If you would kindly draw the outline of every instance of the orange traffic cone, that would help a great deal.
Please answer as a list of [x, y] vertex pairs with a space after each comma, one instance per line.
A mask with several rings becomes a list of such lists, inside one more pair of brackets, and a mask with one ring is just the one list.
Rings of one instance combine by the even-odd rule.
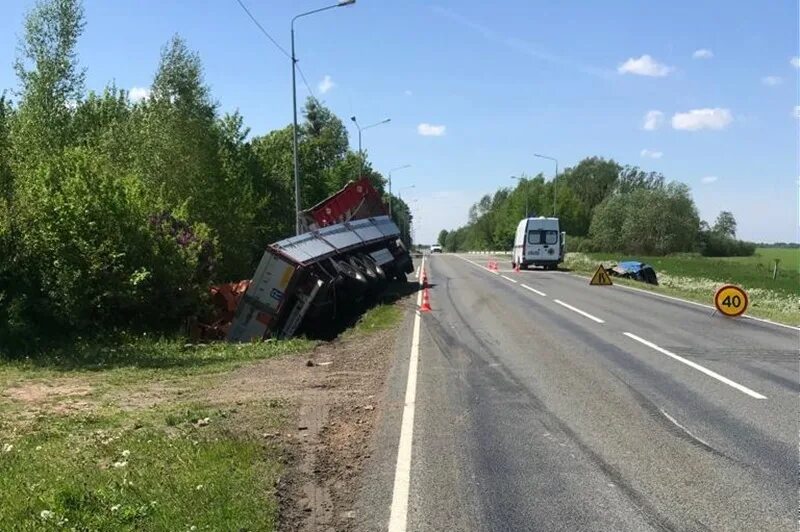
[[420, 312], [430, 312], [431, 310], [429, 296], [429, 291], [426, 286], [423, 290], [422, 303], [419, 309]]
[[428, 281], [426, 271], [423, 269], [421, 273], [421, 282], [423, 287], [427, 287], [428, 285]]

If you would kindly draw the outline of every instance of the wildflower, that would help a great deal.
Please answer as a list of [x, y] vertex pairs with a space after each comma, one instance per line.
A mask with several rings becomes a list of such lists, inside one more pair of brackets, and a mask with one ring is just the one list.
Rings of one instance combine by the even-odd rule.
[[202, 489], [203, 489], [203, 485], [201, 484], [200, 484], [196, 486], [196, 491], [198, 491]]
[[196, 531], [197, 529], [198, 528], [194, 525], [193, 525], [188, 529], [191, 531]]
[[130, 451], [128, 450], [123, 450], [122, 453], [121, 453], [124, 458], [126, 458], [130, 456]]
[[42, 448], [42, 446], [40, 445], [36, 446], [35, 449], [36, 451], [40, 451]]
[[51, 519], [54, 515], [53, 511], [48, 510], [41, 510], [40, 515], [41, 519], [46, 520]]
[[6, 444], [3, 445], [2, 451], [5, 453], [7, 453], [13, 450], [14, 446], [11, 444], [6, 443]]
[[128, 462], [126, 461], [118, 461], [116, 462], [115, 462], [111, 465], [115, 468], [123, 468], [127, 466]]
[[121, 506], [120, 504], [116, 504], [112, 506], [111, 505], [111, 509], [110, 507], [111, 512], [115, 512], [118, 511]]

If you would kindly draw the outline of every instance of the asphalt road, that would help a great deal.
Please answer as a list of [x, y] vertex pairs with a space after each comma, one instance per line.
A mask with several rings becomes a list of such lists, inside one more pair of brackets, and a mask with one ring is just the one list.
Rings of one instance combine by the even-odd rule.
[[[390, 375], [386, 405], [354, 519], [359, 530], [387, 530], [397, 501], [404, 437], [411, 444], [405, 529], [414, 531], [543, 530], [796, 530], [798, 501], [798, 331], [752, 320], [723, 318], [702, 307], [618, 287], [590, 287], [587, 280], [564, 272], [522, 271], [487, 272], [486, 258], [474, 255], [437, 255], [426, 260], [433, 311], [420, 316], [415, 393], [409, 399], [409, 364], [411, 359], [415, 313], [410, 314], [397, 346], [398, 357]], [[403, 434], [402, 424], [411, 412], [413, 435]]]

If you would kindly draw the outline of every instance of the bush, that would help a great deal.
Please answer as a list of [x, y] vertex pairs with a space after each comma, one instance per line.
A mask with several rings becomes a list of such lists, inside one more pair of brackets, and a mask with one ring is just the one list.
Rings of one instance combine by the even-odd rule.
[[[213, 265], [214, 247], [210, 232], [203, 224], [189, 224], [174, 213], [164, 213], [157, 200], [133, 178], [115, 176], [104, 160], [85, 148], [75, 148], [43, 165], [32, 175], [18, 181], [13, 215], [6, 219], [9, 229], [0, 234], [1, 243], [9, 253], [11, 267], [0, 271], [1, 297], [5, 292], [10, 320], [0, 324], [0, 337], [31, 333], [51, 335], [59, 330], [86, 331], [103, 326], [172, 327], [189, 313], [197, 312], [207, 287]], [[14, 324], [28, 324], [25, 332]]]
[[698, 245], [700, 253], [704, 256], [715, 257], [751, 256], [755, 254], [756, 246], [754, 243], [734, 239], [729, 236], [713, 231], [701, 231], [698, 236]]
[[566, 240], [566, 252], [572, 252], [589, 253], [601, 251], [594, 241], [591, 238], [578, 236], [572, 236], [567, 233]]
[[661, 188], [643, 188], [623, 193], [617, 193], [609, 197], [595, 209], [590, 228], [590, 235], [594, 243], [602, 250], [648, 255], [658, 255], [691, 250], [694, 246], [699, 224], [699, 219], [695, 205], [689, 194], [689, 188], [679, 183], [672, 183]]

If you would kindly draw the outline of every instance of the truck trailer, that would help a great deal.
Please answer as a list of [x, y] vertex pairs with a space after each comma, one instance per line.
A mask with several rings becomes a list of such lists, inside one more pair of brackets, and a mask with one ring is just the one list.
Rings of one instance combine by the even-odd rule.
[[227, 341], [241, 342], [269, 338], [284, 338], [293, 336], [305, 323], [310, 326], [319, 320], [332, 320], [341, 312], [347, 312], [364, 299], [376, 295], [392, 280], [405, 280], [407, 274], [414, 271], [410, 255], [400, 239], [400, 230], [386, 214], [381, 198], [366, 178], [348, 184], [345, 188], [303, 213], [303, 220], [309, 231], [274, 243], [268, 246], [245, 293], [240, 299], [226, 336]]

